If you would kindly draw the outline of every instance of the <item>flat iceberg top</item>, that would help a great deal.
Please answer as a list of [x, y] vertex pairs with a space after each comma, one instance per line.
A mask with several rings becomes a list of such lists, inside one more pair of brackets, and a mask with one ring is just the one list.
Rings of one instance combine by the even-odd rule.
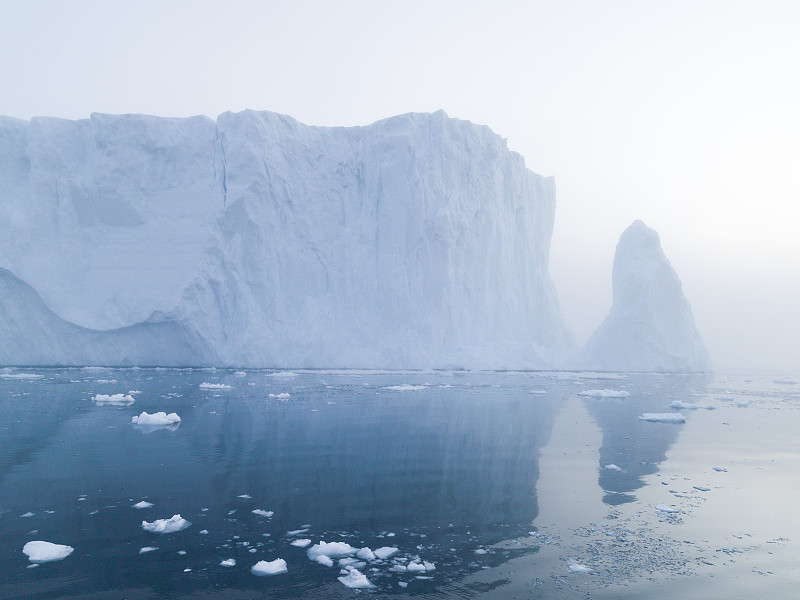
[[62, 560], [71, 554], [75, 549], [70, 546], [57, 544], [45, 541], [30, 541], [25, 544], [23, 548], [23, 553], [27, 555], [30, 561], [37, 563], [57, 561]]
[[138, 416], [132, 417], [131, 422], [134, 424], [141, 426], [167, 426], [176, 424], [181, 422], [181, 418], [174, 412], [168, 414], [162, 411], [151, 414], [143, 412]]

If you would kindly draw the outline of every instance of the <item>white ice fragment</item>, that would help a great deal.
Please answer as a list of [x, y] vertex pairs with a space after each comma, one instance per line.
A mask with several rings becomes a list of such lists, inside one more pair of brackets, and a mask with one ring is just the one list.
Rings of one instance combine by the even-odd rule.
[[375, 560], [376, 556], [369, 547], [364, 547], [357, 552], [356, 557], [362, 560], [371, 561]]
[[220, 566], [224, 567], [228, 567], [228, 568], [237, 566], [236, 565], [236, 560], [232, 558], [229, 559], [225, 559], [220, 562]]
[[573, 573], [589, 573], [593, 572], [593, 569], [585, 565], [577, 563], [570, 563], [568, 566], [569, 571]]
[[598, 398], [623, 398], [630, 397], [630, 392], [624, 390], [602, 389], [594, 389], [590, 390], [585, 390], [577, 394], [580, 396]]
[[210, 532], [206, 529], [204, 529], [198, 532], [200, 533], [198, 534], [203, 535], [208, 535], [209, 533]]
[[169, 519], [158, 519], [151, 523], [146, 521], [142, 521], [142, 528], [147, 531], [162, 534], [172, 533], [183, 530], [191, 525], [190, 522], [182, 518], [180, 514], [177, 514]]
[[327, 567], [331, 567], [335, 564], [332, 559], [326, 555], [319, 555], [312, 559], [322, 565]]
[[540, 390], [536, 389], [538, 390], [530, 390], [530, 394], [537, 395], [543, 395], [547, 394], [547, 391], [545, 390]]
[[263, 576], [270, 576], [285, 573], [288, 571], [286, 561], [279, 558], [272, 561], [260, 561], [251, 567], [251, 571], [254, 575]]
[[639, 417], [640, 420], [652, 422], [679, 423], [685, 423], [685, 417], [680, 413], [645, 413]]
[[40, 563], [45, 562], [59, 561], [70, 555], [75, 550], [71, 546], [56, 544], [44, 541], [30, 541], [25, 544], [23, 548], [23, 553], [27, 555], [30, 562]]
[[256, 515], [269, 518], [273, 516], [274, 515], [274, 511], [269, 511], [262, 509], [255, 509], [251, 511], [251, 512]]
[[488, 553], [487, 550], [486, 550], [482, 548], [479, 548], [474, 551], [474, 554], [479, 555], [484, 555]]
[[248, 494], [242, 494], [237, 496], [237, 497], [243, 499], [251, 499], [251, 496]]
[[687, 403], [682, 401], [676, 400], [678, 401], [673, 401], [670, 405], [671, 408], [680, 409], [696, 410], [697, 409], [713, 410], [717, 407], [710, 405], [706, 405], [694, 403]]
[[424, 565], [426, 571], [428, 572], [436, 570], [435, 564], [428, 561], [423, 561], [423, 567]]
[[277, 393], [279, 394], [269, 393], [268, 396], [269, 398], [278, 399], [288, 399], [290, 398], [290, 394], [285, 392], [283, 393]]
[[344, 557], [346, 558], [339, 559], [338, 563], [340, 567], [350, 570], [352, 568], [360, 569], [366, 566], [366, 562], [350, 557]]
[[235, 376], [240, 377], [244, 377], [248, 374], [244, 371], [236, 371], [234, 374]]
[[28, 518], [33, 517], [35, 513], [31, 512], [27, 512], [19, 516], [22, 518]]
[[199, 385], [199, 389], [208, 390], [231, 390], [232, 386], [224, 384], [203, 382]]
[[400, 587], [405, 588], [408, 586], [408, 583], [403, 581], [398, 582], [398, 584]]
[[296, 547], [304, 548], [310, 545], [312, 540], [308, 539], [295, 539], [289, 544]]
[[131, 506], [134, 508], [139, 509], [145, 509], [154, 506], [152, 503], [143, 500]]
[[138, 417], [136, 416], [132, 417], [132, 423], [141, 426], [167, 426], [176, 424], [181, 422], [181, 418], [174, 412], [168, 414], [162, 411], [151, 414], [143, 411]]
[[351, 569], [347, 575], [338, 577], [338, 580], [347, 587], [353, 589], [359, 589], [374, 588], [375, 586], [368, 580], [366, 576], [356, 569]]
[[611, 463], [604, 466], [605, 469], [616, 471], [623, 471], [623, 469], [615, 464]]
[[663, 504], [659, 504], [655, 506], [655, 510], [659, 512], [671, 514], [680, 513], [680, 509], [676, 508]]
[[327, 543], [322, 541], [307, 550], [307, 556], [312, 560], [317, 560], [317, 557], [326, 556], [329, 558], [340, 558], [357, 554], [358, 549], [351, 546], [345, 542], [335, 542]]
[[131, 396], [140, 394], [143, 392], [140, 390], [129, 390], [128, 393]]
[[400, 385], [387, 386], [382, 389], [393, 391], [399, 391], [403, 392], [410, 391], [419, 391], [424, 390], [429, 386], [424, 385], [400, 384]]
[[105, 405], [128, 406], [134, 403], [134, 399], [131, 395], [121, 394], [122, 393], [113, 395], [97, 394], [91, 399], [99, 406]]
[[278, 371], [280, 372], [270, 373], [266, 376], [285, 379], [289, 379], [297, 377], [297, 373], [290, 371]]
[[38, 374], [26, 373], [0, 373], [0, 378], [7, 379], [26, 380], [30, 380], [43, 378], [43, 375]]
[[154, 551], [158, 549], [157, 547], [153, 547], [147, 546], [148, 547], [144, 547], [140, 548], [139, 553], [140, 554], [148, 553]]
[[399, 552], [399, 549], [395, 547], [382, 547], [374, 550], [374, 555], [378, 558], [382, 560], [386, 560]]
[[426, 570], [423, 564], [415, 561], [410, 561], [406, 567], [408, 572], [425, 572]]

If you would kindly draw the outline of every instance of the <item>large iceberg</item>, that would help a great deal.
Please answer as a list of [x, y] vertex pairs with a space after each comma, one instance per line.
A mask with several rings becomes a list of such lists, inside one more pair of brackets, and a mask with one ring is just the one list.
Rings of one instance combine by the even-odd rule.
[[94, 115], [84, 120], [0, 118], [0, 364], [206, 365], [268, 367], [352, 367], [397, 368], [450, 367], [513, 368], [554, 367], [572, 343], [547, 269], [555, 205], [555, 182], [526, 169], [523, 158], [488, 128], [448, 117], [444, 113], [400, 115], [365, 127], [311, 127], [275, 113], [246, 111], [205, 118], [172, 119], [137, 115]]
[[712, 370], [709, 355], [696, 327], [690, 306], [683, 293], [681, 282], [662, 250], [658, 233], [640, 221], [636, 221], [621, 234], [616, 250], [612, 274], [613, 304], [610, 313], [588, 342], [584, 350], [584, 366], [593, 369], [621, 371], [701, 372]]

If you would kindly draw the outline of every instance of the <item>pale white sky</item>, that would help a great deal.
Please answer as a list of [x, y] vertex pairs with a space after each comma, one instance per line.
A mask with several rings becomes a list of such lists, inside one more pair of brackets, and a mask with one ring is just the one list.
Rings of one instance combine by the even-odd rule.
[[726, 1], [603, 1], [383, 2], [379, 0], [322, 2], [76, 1], [0, 0], [0, 114], [28, 119], [37, 114], [81, 119], [95, 112], [188, 116], [248, 108], [281, 112], [313, 125], [362, 125], [398, 113], [444, 109], [451, 116], [489, 125], [525, 157], [529, 169], [557, 178], [558, 200], [551, 268], [567, 321], [581, 344], [607, 313], [611, 302], [611, 266], [617, 237], [637, 217], [660, 232], [664, 249], [679, 274], [716, 367], [800, 371], [800, 2], [794, 0]]

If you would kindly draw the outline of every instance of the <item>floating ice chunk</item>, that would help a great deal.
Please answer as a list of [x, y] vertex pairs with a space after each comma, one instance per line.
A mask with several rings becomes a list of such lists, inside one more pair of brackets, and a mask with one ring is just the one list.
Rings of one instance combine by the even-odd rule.
[[357, 552], [356, 557], [362, 560], [371, 561], [375, 560], [376, 556], [370, 548], [364, 547]]
[[332, 559], [326, 555], [319, 555], [312, 559], [322, 565], [327, 567], [331, 567], [335, 564]]
[[142, 528], [150, 532], [164, 534], [180, 531], [190, 526], [190, 522], [182, 518], [180, 514], [177, 514], [169, 519], [158, 519], [151, 523], [146, 521], [142, 521]]
[[425, 568], [425, 570], [429, 572], [432, 571], [436, 570], [435, 564], [428, 561], [423, 561], [422, 563]]
[[399, 391], [403, 392], [408, 391], [419, 391], [427, 389], [428, 385], [420, 385], [404, 384], [399, 385], [387, 386], [382, 389], [393, 391]]
[[537, 395], [543, 395], [547, 394], [547, 391], [545, 390], [540, 390], [536, 389], [538, 390], [530, 390], [530, 394]]
[[593, 569], [585, 565], [580, 564], [575, 562], [571, 562], [568, 566], [569, 571], [573, 573], [592, 573]]
[[375, 550], [374, 554], [378, 559], [385, 560], [393, 556], [399, 552], [399, 549], [395, 547], [382, 547]]
[[656, 511], [670, 514], [681, 513], [680, 509], [663, 504], [659, 504], [654, 507]]
[[423, 564], [415, 561], [410, 561], [406, 567], [408, 572], [425, 572], [426, 570]]
[[235, 376], [240, 377], [244, 377], [248, 374], [244, 371], [236, 371], [234, 374]]
[[700, 409], [711, 410], [717, 408], [711, 405], [706, 405], [694, 403], [689, 403], [683, 402], [678, 400], [671, 403], [670, 406], [671, 408], [680, 409], [686, 409], [693, 410]]
[[23, 548], [23, 553], [27, 555], [30, 562], [40, 563], [45, 562], [59, 561], [70, 555], [75, 550], [71, 546], [56, 544], [44, 541], [30, 541], [25, 544]]
[[158, 549], [157, 547], [151, 547], [147, 546], [149, 547], [144, 547], [140, 548], [139, 553], [140, 554], [148, 553], [154, 551]]
[[97, 394], [91, 399], [98, 405], [128, 406], [134, 403], [134, 399], [131, 395], [121, 394], [122, 393], [113, 395]]
[[605, 464], [604, 468], [609, 470], [618, 471], [622, 472], [624, 470], [615, 464], [611, 463], [606, 465]]
[[679, 423], [685, 423], [685, 417], [680, 413], [645, 413], [639, 417], [640, 420], [654, 422]]
[[479, 548], [474, 551], [474, 554], [479, 555], [484, 555], [488, 553], [487, 549]]
[[143, 411], [138, 417], [136, 416], [132, 417], [132, 423], [141, 426], [167, 426], [177, 424], [181, 422], [181, 418], [174, 412], [168, 414], [162, 411], [151, 414]]
[[580, 396], [598, 398], [623, 398], [630, 397], [630, 392], [624, 390], [602, 389], [595, 389], [591, 390], [585, 390], [577, 394]]
[[270, 576], [285, 573], [288, 571], [286, 561], [279, 558], [272, 561], [260, 561], [251, 567], [251, 571], [254, 575], [263, 576]]
[[715, 466], [711, 469], [717, 472], [727, 472], [727, 469], [723, 467]]
[[225, 559], [220, 562], [220, 566], [225, 567], [231, 568], [236, 566], [236, 560], [232, 558], [228, 559]]
[[34, 516], [34, 513], [32, 512], [27, 512], [19, 516], [22, 518], [29, 518]]
[[308, 532], [310, 528], [302, 528], [300, 529], [287, 531], [287, 536], [295, 536], [304, 534]]
[[44, 376], [39, 374], [25, 373], [0, 373], [0, 378], [6, 379], [27, 380], [41, 379]]
[[117, 383], [117, 380], [113, 379], [100, 379], [96, 380], [96, 383], [104, 384], [108, 384]]
[[280, 372], [270, 373], [266, 375], [268, 376], [278, 378], [288, 379], [297, 377], [297, 373], [290, 371], [278, 371]]
[[366, 576], [356, 569], [351, 569], [347, 575], [338, 577], [338, 580], [347, 587], [353, 589], [359, 589], [374, 588], [375, 586], [368, 580]]
[[340, 567], [347, 569], [355, 568], [356, 569], [360, 569], [366, 566], [366, 562], [350, 557], [344, 557], [346, 558], [339, 559], [338, 563]]
[[242, 494], [237, 496], [237, 497], [243, 499], [251, 499], [252, 497], [248, 494]]
[[131, 506], [134, 508], [139, 509], [145, 509], [154, 506], [152, 503], [143, 500]]
[[140, 394], [143, 392], [140, 390], [129, 390], [128, 393], [131, 396]]
[[272, 393], [268, 394], [269, 399], [270, 398], [277, 399], [288, 399], [290, 398], [290, 394], [285, 392], [276, 394]]
[[312, 540], [308, 539], [296, 539], [291, 542], [290, 545], [297, 547], [304, 548], [310, 545]]
[[405, 588], [408, 586], [408, 583], [403, 581], [398, 582], [398, 584], [400, 587]]
[[348, 556], [355, 556], [359, 550], [344, 542], [335, 542], [327, 543], [322, 541], [307, 550], [307, 556], [312, 560], [317, 560], [318, 557], [325, 556], [329, 558], [342, 558]]
[[232, 386], [226, 384], [212, 383], [204, 382], [199, 385], [199, 389], [208, 390], [231, 390]]
[[251, 511], [251, 512], [256, 515], [269, 518], [273, 516], [274, 515], [274, 511], [269, 511], [262, 509], [255, 509]]
[[208, 535], [209, 533], [210, 532], [206, 529], [202, 529], [204, 530], [199, 531], [199, 534], [204, 535]]

